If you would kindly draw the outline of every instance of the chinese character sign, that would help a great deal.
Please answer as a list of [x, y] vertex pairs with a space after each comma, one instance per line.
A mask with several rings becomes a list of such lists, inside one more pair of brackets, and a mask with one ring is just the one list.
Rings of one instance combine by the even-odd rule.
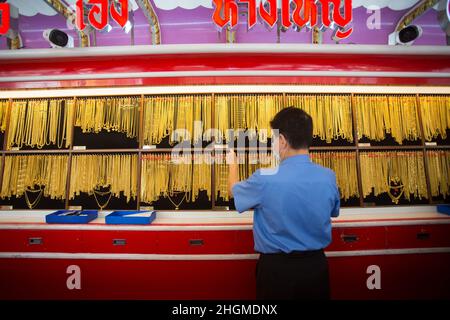
[[0, 35], [4, 35], [5, 34], [9, 31], [10, 25], [10, 8], [8, 3], [0, 3]]
[[[87, 15], [88, 21], [91, 26], [98, 30], [103, 30], [109, 23], [109, 16], [123, 28], [126, 24], [128, 20], [128, 0], [120, 0], [116, 2], [120, 5], [120, 12], [115, 1], [103, 0], [77, 0], [76, 5], [76, 25], [80, 30], [84, 30], [86, 26], [85, 19], [85, 11], [89, 11]], [[83, 2], [91, 8], [86, 9]]]
[[335, 36], [338, 40], [348, 38], [354, 29], [349, 25], [352, 21], [352, 0], [267, 0], [263, 2], [260, 0], [213, 0], [215, 8], [213, 15], [213, 22], [220, 28], [227, 26], [233, 28], [238, 24], [239, 10], [239, 5], [246, 6], [248, 14], [248, 29], [252, 28], [256, 24], [257, 16], [270, 27], [274, 26], [281, 17], [281, 26], [287, 29], [294, 24], [300, 29], [304, 27], [313, 28], [313, 27], [326, 28], [337, 26]]

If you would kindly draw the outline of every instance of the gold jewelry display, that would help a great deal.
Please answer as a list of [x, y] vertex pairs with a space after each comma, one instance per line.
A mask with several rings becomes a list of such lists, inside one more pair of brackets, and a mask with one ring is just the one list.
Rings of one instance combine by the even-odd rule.
[[[29, 200], [26, 192], [42, 192], [38, 199], [42, 196], [60, 200], [65, 198], [67, 174], [68, 155], [7, 155], [5, 158], [5, 165], [0, 198], [20, 197], [25, 195], [27, 203], [30, 206]], [[32, 189], [39, 185], [38, 190]], [[37, 201], [33, 206], [40, 200], [35, 200]]]
[[328, 143], [339, 138], [341, 138], [353, 143], [353, 129], [352, 120], [351, 99], [351, 95], [333, 95], [323, 94], [313, 95], [309, 94], [293, 95], [286, 95], [287, 102], [287, 106], [294, 106], [302, 109], [312, 117], [313, 121], [313, 137], [318, 137]]
[[[5, 137], [6, 148], [28, 146], [40, 149], [47, 145], [70, 148], [74, 124], [84, 132], [116, 131], [125, 133], [128, 138], [137, 138], [139, 131], [139, 121], [143, 124], [142, 139], [146, 145], [160, 144], [168, 135], [170, 145], [187, 140], [196, 145], [215, 136], [215, 143], [228, 142], [239, 137], [239, 130], [245, 130], [249, 139], [266, 142], [271, 135], [270, 122], [274, 115], [283, 108], [292, 105], [308, 112], [314, 120], [313, 135], [329, 143], [337, 139], [351, 141], [365, 137], [377, 141], [384, 140], [389, 133], [399, 144], [406, 140], [414, 141], [421, 138], [421, 126], [426, 142], [438, 138], [446, 139], [450, 123], [450, 95], [408, 95], [356, 94], [352, 97], [348, 94], [277, 94], [218, 94], [164, 95], [141, 97], [63, 98], [40, 99], [0, 100], [0, 131], [8, 131]], [[69, 199], [73, 199], [82, 192], [93, 195], [100, 209], [106, 208], [113, 197], [125, 196], [127, 202], [136, 198], [139, 191], [142, 203], [151, 203], [166, 197], [177, 210], [183, 202], [195, 202], [204, 191], [211, 200], [214, 183], [215, 199], [228, 200], [228, 166], [225, 162], [225, 155], [216, 149], [214, 155], [194, 151], [173, 157], [168, 153], [143, 153], [141, 167], [141, 187], [138, 191], [138, 154], [114, 154], [110, 153], [90, 154], [73, 152]], [[427, 179], [430, 183], [431, 196], [447, 198], [450, 194], [450, 150], [426, 148], [427, 163], [423, 160], [424, 151], [378, 151], [360, 150], [361, 180], [362, 190], [358, 188], [356, 151], [311, 151], [312, 161], [334, 170], [342, 199], [347, 200], [354, 197], [387, 194], [394, 204], [407, 200], [428, 198]], [[0, 198], [24, 197], [28, 208], [35, 208], [44, 196], [53, 199], [66, 199], [68, 155], [50, 154], [8, 155], [2, 156], [4, 169]], [[257, 152], [253, 149], [238, 153], [240, 180], [246, 179], [259, 168], [277, 166], [271, 153]], [[358, 132], [354, 138], [352, 110], [354, 111]], [[228, 136], [228, 129], [234, 129], [233, 135]], [[429, 176], [425, 177], [425, 162]], [[213, 168], [215, 173], [211, 182]]]
[[359, 197], [356, 158], [356, 152], [311, 152], [311, 160], [316, 163], [328, 168], [334, 171], [336, 175], [336, 181], [340, 191], [341, 198], [345, 201], [353, 197]]
[[363, 136], [376, 141], [380, 141], [386, 139], [386, 133], [390, 133], [397, 143], [402, 144], [403, 140], [408, 140], [413, 141], [420, 138], [420, 133], [418, 115], [417, 101], [416, 96], [408, 95], [403, 96], [399, 95], [354, 95], [354, 104], [356, 111], [356, 115], [358, 126], [358, 139], [361, 139]]
[[62, 148], [65, 140], [65, 147], [68, 148], [72, 140], [72, 126], [74, 110], [74, 99], [31, 99], [12, 102], [11, 114], [9, 124], [9, 131], [7, 137], [7, 149], [16, 146], [20, 148], [24, 145], [40, 149], [49, 144], [55, 144], [58, 148]]
[[270, 122], [277, 112], [284, 108], [282, 95], [254, 95], [246, 94], [244, 95], [219, 95], [215, 96], [215, 126], [221, 135], [217, 137], [226, 142], [230, 140], [227, 130], [231, 128], [234, 132], [233, 139], [237, 138], [240, 131], [247, 130], [248, 138], [253, 140], [256, 136], [260, 142], [267, 143], [267, 138], [271, 136]]
[[[151, 203], [158, 200], [161, 197], [168, 198], [175, 208], [179, 207], [183, 201], [190, 202], [195, 202], [198, 198], [200, 192], [206, 190], [208, 199], [211, 199], [211, 164], [212, 162], [210, 154], [185, 154], [173, 157], [169, 154], [150, 154], [143, 156], [142, 167], [141, 190], [141, 201], [145, 203]], [[184, 195], [180, 203], [176, 204], [173, 200], [174, 196], [184, 192]]]
[[137, 137], [139, 126], [139, 113], [140, 97], [104, 97], [102, 98], [81, 98], [76, 100], [75, 123], [75, 127], [80, 127], [83, 133], [98, 133], [102, 130], [125, 133], [128, 138], [133, 138]]
[[426, 152], [428, 167], [431, 193], [432, 197], [442, 195], [445, 200], [450, 194], [450, 150], [433, 150]]
[[159, 96], [147, 97], [144, 99], [143, 126], [144, 127], [143, 138], [144, 144], [149, 145], [159, 144], [165, 137], [169, 136], [169, 143], [172, 145], [178, 142], [189, 140], [194, 144], [201, 143], [203, 138], [207, 141], [210, 141], [212, 136], [211, 131], [211, 105], [212, 101], [211, 96], [205, 95], [175, 95], [173, 96]]
[[[241, 181], [247, 179], [258, 169], [265, 168], [276, 167], [277, 162], [271, 153], [261, 152], [258, 153], [254, 152], [245, 152], [247, 153], [238, 152], [237, 156], [239, 175], [239, 180]], [[220, 199], [224, 201], [229, 201], [230, 199], [228, 192], [228, 180], [229, 168], [226, 162], [226, 155], [222, 153], [216, 153], [214, 158], [215, 174], [216, 200]]]
[[[79, 155], [73, 155], [72, 159], [71, 180], [70, 179], [69, 199], [73, 199], [82, 192], [97, 198], [97, 195], [105, 195], [110, 192], [112, 196], [118, 198], [122, 195], [125, 197], [127, 202], [136, 198], [137, 192], [137, 163], [138, 159], [137, 155], [123, 154], [81, 154]], [[103, 194], [97, 188], [110, 187], [109, 191]], [[107, 206], [102, 206], [98, 203], [100, 208]]]
[[420, 96], [419, 100], [421, 111], [424, 135], [426, 141], [431, 141], [439, 136], [443, 139], [447, 139], [447, 134], [446, 130], [450, 129], [450, 96], [434, 95], [428, 96]]
[[403, 195], [406, 200], [410, 201], [412, 197], [420, 199], [428, 197], [423, 158], [423, 152], [419, 151], [392, 151], [388, 152], [360, 152], [362, 189], [363, 196], [366, 197], [373, 193], [375, 197], [383, 193], [389, 193], [394, 203], [398, 202], [399, 199], [395, 199], [395, 195], [392, 195], [392, 189], [399, 188], [403, 188]]
[[7, 121], [7, 117], [9, 101], [7, 100], [0, 100], [0, 130], [2, 133], [5, 132], [6, 128]]

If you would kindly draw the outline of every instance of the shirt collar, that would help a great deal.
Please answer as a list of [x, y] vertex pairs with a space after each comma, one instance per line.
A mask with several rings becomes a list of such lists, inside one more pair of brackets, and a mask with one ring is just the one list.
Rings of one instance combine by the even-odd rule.
[[300, 154], [298, 155], [290, 156], [282, 161], [281, 164], [294, 163], [300, 163], [311, 162], [310, 157], [308, 154]]

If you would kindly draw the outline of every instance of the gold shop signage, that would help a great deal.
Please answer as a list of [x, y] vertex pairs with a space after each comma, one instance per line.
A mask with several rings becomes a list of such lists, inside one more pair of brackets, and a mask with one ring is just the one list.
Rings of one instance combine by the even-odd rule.
[[247, 10], [248, 28], [251, 29], [256, 23], [258, 17], [271, 28], [281, 19], [281, 25], [287, 29], [295, 25], [300, 29], [304, 27], [312, 28], [317, 27], [324, 29], [332, 28], [335, 29], [333, 37], [337, 40], [345, 39], [351, 35], [353, 29], [350, 25], [353, 19], [352, 8], [352, 0], [267, 0], [263, 1], [259, 0], [213, 0], [215, 10], [212, 17], [214, 22], [219, 28], [223, 28], [227, 26], [231, 28], [235, 27], [238, 23], [239, 16], [238, 12], [240, 6], [245, 6]]

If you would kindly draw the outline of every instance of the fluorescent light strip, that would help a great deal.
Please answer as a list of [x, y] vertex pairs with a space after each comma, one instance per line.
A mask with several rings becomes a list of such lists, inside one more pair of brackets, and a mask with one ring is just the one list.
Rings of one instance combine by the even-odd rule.
[[205, 94], [216, 93], [220, 94], [235, 93], [351, 93], [362, 94], [366, 93], [393, 94], [450, 94], [450, 87], [444, 86], [364, 86], [337, 85], [335, 86], [300, 85], [200, 85], [196, 86], [147, 86], [95, 88], [45, 89], [9, 90], [0, 91], [0, 99], [11, 98], [35, 98], [52, 97], [97, 96], [139, 95], [144, 94], [148, 95], [163, 94], [194, 94], [201, 93]]
[[248, 53], [260, 53], [277, 54], [281, 53], [310, 54], [346, 54], [369, 55], [410, 55], [419, 56], [442, 55], [446, 56], [450, 55], [450, 48], [446, 46], [416, 46], [412, 47], [402, 46], [372, 45], [338, 45], [324, 44], [320, 45], [302, 44], [180, 44], [175, 45], [165, 45], [125, 46], [97, 47], [82, 48], [42, 49], [34, 49], [20, 50], [13, 52], [6, 50], [0, 51], [0, 60], [41, 59], [56, 58], [79, 57], [117, 56], [150, 55], [208, 54], [223, 53], [231, 54]]
[[306, 71], [284, 70], [224, 70], [222, 71], [182, 71], [142, 72], [120, 73], [111, 73], [58, 75], [22, 76], [0, 77], [0, 82], [49, 81], [89, 80], [114, 79], [151, 78], [195, 77], [216, 77], [243, 76], [266, 77], [291, 77], [295, 76], [308, 77], [371, 77], [382, 78], [386, 77], [399, 78], [450, 78], [450, 73], [446, 72], [394, 72], [362, 71]]

